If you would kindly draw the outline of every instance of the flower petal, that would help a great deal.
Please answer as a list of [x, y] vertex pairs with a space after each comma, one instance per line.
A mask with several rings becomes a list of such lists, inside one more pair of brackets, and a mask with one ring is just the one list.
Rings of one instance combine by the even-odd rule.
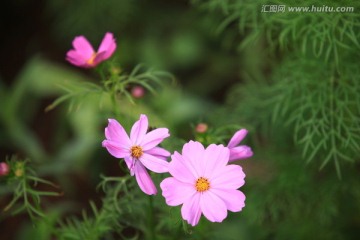
[[227, 147], [232, 148], [238, 145], [246, 136], [248, 132], [246, 129], [242, 129], [238, 131], [237, 131], [230, 140], [227, 146]]
[[229, 162], [232, 161], [248, 158], [254, 155], [251, 148], [245, 145], [243, 145], [241, 146], [235, 147], [230, 149], [230, 157]]
[[205, 153], [202, 157], [203, 167], [204, 176], [210, 178], [219, 170], [217, 169], [222, 169], [228, 163], [229, 159], [229, 149], [223, 146], [224, 145], [219, 145], [211, 144], [206, 148]]
[[105, 57], [106, 53], [107, 52], [98, 52], [100, 53], [96, 53], [94, 60], [93, 58], [93, 63], [90, 65], [93, 67], [97, 66], [100, 63], [105, 60], [107, 59]]
[[123, 148], [123, 147], [118, 144], [120, 143], [113, 141], [109, 140], [105, 140], [102, 142], [102, 146], [106, 148], [111, 155], [117, 158], [123, 158], [130, 155], [129, 149]]
[[116, 43], [112, 33], [107, 32], [104, 37], [101, 43], [97, 52], [99, 53], [104, 52], [104, 55], [102, 56], [102, 60], [105, 60], [111, 57], [111, 56], [114, 52], [116, 48]]
[[145, 193], [149, 195], [155, 195], [157, 192], [157, 190], [151, 178], [143, 165], [138, 161], [137, 160], [134, 167], [134, 171], [136, 179], [136, 180], [141, 190]]
[[87, 60], [91, 58], [95, 52], [94, 52], [93, 48], [86, 38], [83, 36], [78, 36], [77, 38], [76, 36], [72, 43], [73, 46], [77, 53], [78, 52], [81, 56], [82, 54], [83, 58]]
[[209, 191], [202, 193], [200, 200], [200, 204], [201, 210], [204, 215], [209, 221], [214, 222], [222, 222], [227, 216], [227, 208], [224, 202], [221, 198]]
[[162, 194], [165, 199], [167, 204], [170, 206], [177, 206], [183, 203], [189, 198], [195, 194], [196, 192], [195, 188], [192, 185], [181, 182], [172, 177], [171, 177], [164, 179], [160, 184], [160, 186], [162, 190]]
[[142, 140], [140, 144], [143, 149], [145, 151], [150, 149], [156, 146], [160, 143], [166, 138], [170, 136], [169, 131], [167, 128], [158, 128], [146, 134]]
[[142, 114], [141, 113], [139, 120], [135, 122], [131, 130], [130, 137], [132, 144], [136, 144], [136, 145], [140, 144], [140, 143], [145, 135], [148, 128], [148, 119], [146, 115]]
[[124, 156], [124, 160], [127, 166], [130, 171], [130, 175], [133, 176], [134, 176], [134, 171], [135, 161], [138, 161], [134, 159], [130, 156], [126, 156], [125, 158]]
[[237, 165], [232, 164], [216, 170], [216, 172], [212, 177], [210, 180], [211, 188], [222, 189], [237, 189], [243, 185], [244, 185], [245, 181], [244, 182], [245, 174], [241, 167]]
[[85, 59], [83, 55], [79, 54], [77, 51], [73, 50], [69, 50], [67, 53], [66, 58], [66, 60], [70, 62], [72, 64], [76, 66], [83, 67], [87, 67], [86, 59]]
[[242, 210], [242, 209], [245, 205], [245, 201], [246, 197], [245, 196], [241, 191], [233, 189], [210, 189], [209, 191], [213, 193], [219, 197], [223, 200], [228, 210], [234, 212], [238, 212]]
[[169, 164], [168, 162], [146, 153], [143, 153], [139, 160], [146, 168], [152, 171], [157, 173], [161, 173], [168, 172], [168, 168]]
[[187, 166], [196, 175], [193, 175], [197, 178], [203, 176], [203, 160], [202, 162], [204, 152], [205, 150], [202, 144], [198, 142], [190, 141], [188, 143], [184, 144], [182, 151], [182, 157], [184, 161], [184, 162]]
[[183, 219], [193, 226], [197, 225], [201, 216], [200, 201], [200, 194], [197, 193], [185, 201], [181, 209], [181, 212]]
[[195, 177], [198, 175], [191, 165], [188, 166], [185, 161], [182, 157], [178, 152], [176, 152], [171, 156], [172, 160], [169, 164], [169, 173], [178, 180], [182, 182], [191, 184], [195, 184], [195, 182], [198, 177]]
[[131, 145], [130, 139], [129, 138], [125, 130], [121, 125], [122, 124], [118, 123], [115, 119], [108, 119], [108, 125], [105, 129], [105, 135], [108, 140], [111, 140], [119, 143], [120, 146], [130, 149]]
[[151, 155], [159, 157], [159, 156], [164, 157], [165, 157], [165, 158], [170, 156], [172, 154], [166, 150], [160, 147], [154, 147], [154, 148], [147, 150], [146, 149], [146, 153], [151, 154]]

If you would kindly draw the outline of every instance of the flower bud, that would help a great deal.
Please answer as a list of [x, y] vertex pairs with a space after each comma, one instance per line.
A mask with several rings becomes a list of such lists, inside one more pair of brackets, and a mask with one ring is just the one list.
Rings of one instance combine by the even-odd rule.
[[7, 163], [3, 162], [1, 162], [0, 165], [0, 176], [4, 176], [8, 174], [9, 172], [9, 167]]
[[14, 172], [16, 177], [22, 177], [24, 174], [24, 169], [25, 171], [24, 166], [25, 166], [23, 162], [17, 162], [15, 166], [15, 170]]
[[205, 123], [200, 123], [196, 125], [195, 131], [198, 133], [205, 133], [208, 129], [208, 125]]
[[115, 75], [119, 75], [121, 72], [121, 68], [117, 67], [112, 67], [111, 69], [111, 73]]
[[133, 87], [131, 91], [131, 95], [135, 98], [141, 98], [145, 95], [145, 91], [143, 87], [141, 86], [137, 86]]

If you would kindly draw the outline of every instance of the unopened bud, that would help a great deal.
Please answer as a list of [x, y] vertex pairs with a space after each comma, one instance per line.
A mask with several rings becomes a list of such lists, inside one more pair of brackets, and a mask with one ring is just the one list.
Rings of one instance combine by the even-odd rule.
[[115, 75], [117, 75], [121, 73], [121, 68], [117, 67], [112, 67], [111, 69], [111, 73]]
[[15, 176], [19, 177], [23, 176], [24, 172], [24, 163], [22, 162], [17, 162], [15, 166], [15, 172], [14, 170]]
[[3, 162], [1, 162], [0, 165], [0, 176], [4, 176], [8, 174], [9, 172], [9, 167], [7, 163]]
[[208, 129], [208, 125], [205, 123], [200, 123], [196, 125], [195, 131], [198, 133], [205, 133]]
[[141, 86], [136, 86], [132, 88], [131, 93], [134, 98], [141, 98], [145, 95], [145, 91], [143, 87]]

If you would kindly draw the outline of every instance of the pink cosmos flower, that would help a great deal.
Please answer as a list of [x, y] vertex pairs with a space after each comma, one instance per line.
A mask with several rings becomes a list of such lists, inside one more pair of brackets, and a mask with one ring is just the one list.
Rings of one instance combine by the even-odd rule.
[[238, 131], [237, 131], [230, 140], [227, 146], [230, 150], [230, 157], [229, 162], [231, 162], [236, 160], [248, 158], [252, 156], [253, 154], [252, 149], [249, 147], [245, 145], [236, 146], [244, 139], [248, 132], [246, 129], [242, 129]]
[[213, 222], [221, 222], [227, 217], [227, 210], [234, 212], [241, 211], [245, 204], [245, 195], [237, 189], [244, 184], [245, 175], [240, 166], [236, 165], [228, 165], [229, 155], [229, 149], [221, 145], [210, 144], [205, 150], [202, 144], [198, 142], [191, 141], [183, 145], [182, 154], [176, 152], [171, 156], [172, 160], [169, 164], [169, 173], [173, 176], [163, 180], [160, 185], [162, 192], [167, 204], [171, 206], [176, 206], [182, 204], [181, 215], [187, 222], [193, 226], [197, 225], [202, 213], [209, 220]]
[[88, 68], [92, 68], [96, 66], [103, 61], [111, 57], [114, 52], [116, 48], [116, 43], [112, 33], [107, 32], [105, 35], [100, 45], [99, 49], [95, 52], [92, 46], [84, 36], [76, 36], [72, 43], [74, 49], [68, 51], [67, 53], [66, 60], [72, 64], [79, 67]]
[[148, 120], [147, 116], [142, 114], [139, 120], [135, 122], [131, 130], [129, 137], [124, 129], [115, 119], [108, 119], [108, 125], [105, 129], [106, 140], [102, 141], [102, 146], [108, 150], [110, 154], [117, 158], [124, 158], [132, 176], [135, 175], [138, 184], [143, 192], [149, 195], [156, 194], [157, 190], [146, 169], [146, 168], [154, 172], [159, 173], [168, 172], [168, 163], [165, 159], [171, 154], [166, 150], [156, 146], [166, 138], [170, 136], [167, 128], [159, 128], [147, 133], [148, 125]]

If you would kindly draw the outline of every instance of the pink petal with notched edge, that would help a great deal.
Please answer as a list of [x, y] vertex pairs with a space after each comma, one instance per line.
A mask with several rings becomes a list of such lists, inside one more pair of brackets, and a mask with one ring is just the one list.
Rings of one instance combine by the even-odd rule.
[[104, 55], [102, 56], [102, 60], [105, 60], [111, 57], [111, 56], [114, 52], [116, 49], [116, 43], [112, 33], [107, 32], [104, 37], [101, 43], [97, 52], [99, 53], [104, 52]]
[[135, 122], [131, 130], [130, 135], [130, 139], [133, 145], [139, 145], [146, 133], [148, 128], [148, 119], [146, 115], [142, 114], [141, 114], [139, 120]]
[[134, 171], [135, 161], [138, 161], [134, 159], [130, 156], [126, 156], [125, 158], [124, 156], [124, 160], [127, 166], [130, 171], [130, 175], [133, 176], [134, 176]]
[[106, 148], [112, 156], [116, 157], [117, 158], [123, 158], [130, 155], [130, 153], [129, 149], [126, 149], [119, 145], [119, 143], [114, 141], [109, 140], [105, 140], [102, 142], [102, 146]]
[[67, 52], [66, 59], [66, 60], [70, 62], [72, 64], [76, 66], [84, 67], [86, 64], [86, 59], [80, 54], [74, 50], [70, 50]]
[[146, 134], [142, 140], [140, 144], [143, 149], [145, 151], [155, 147], [156, 146], [160, 143], [166, 138], [170, 136], [169, 131], [167, 128], [158, 128]]
[[165, 161], [167, 161], [167, 158], [171, 155], [169, 154], [171, 153], [166, 150], [162, 148], [158, 147], [155, 147], [151, 149], [145, 151], [145, 153], [152, 155], [157, 158], [161, 159]]
[[161, 160], [166, 161], [167, 161], [167, 157], [155, 155], [156, 154], [150, 154], [153, 156]]
[[171, 157], [172, 161], [169, 164], [169, 173], [173, 176], [178, 180], [185, 183], [194, 184], [197, 178], [196, 176], [198, 175], [194, 169], [190, 168], [186, 165], [185, 161], [182, 157], [178, 152], [175, 152]]
[[105, 129], [105, 137], [109, 140], [115, 141], [115, 142], [119, 143], [119, 146], [130, 149], [131, 143], [129, 138], [124, 128], [114, 119], [108, 119], [108, 125]]
[[242, 209], [245, 205], [245, 201], [246, 197], [245, 196], [241, 191], [233, 189], [210, 189], [209, 191], [221, 198], [225, 204], [227, 209], [230, 211], [234, 212], [238, 212], [242, 210]]
[[211, 184], [211, 188], [222, 189], [237, 189], [242, 186], [244, 185], [245, 181], [244, 182], [245, 174], [244, 172], [243, 172], [241, 167], [237, 165], [229, 165], [217, 170], [209, 180]]
[[227, 209], [225, 204], [221, 198], [209, 191], [205, 191], [201, 196], [200, 201], [200, 207], [202, 212], [206, 218], [212, 222], [221, 222], [226, 218], [227, 214]]
[[188, 143], [184, 144], [182, 151], [182, 155], [187, 157], [193, 159], [194, 162], [198, 163], [197, 167], [198, 165], [199, 169], [201, 166], [199, 163], [199, 161], [202, 157], [202, 156], [204, 149], [203, 145], [200, 142], [190, 141]]
[[185, 164], [188, 168], [192, 170], [192, 172], [196, 175], [193, 175], [197, 178], [201, 176], [203, 172], [202, 165], [202, 161], [204, 149], [203, 145], [198, 142], [190, 141], [184, 145], [182, 151], [182, 160], [183, 158]]
[[86, 38], [83, 36], [78, 36], [77, 38], [76, 36], [72, 43], [75, 50], [77, 52], [85, 59], [87, 60], [90, 59], [95, 52], [93, 48]]
[[228, 148], [232, 148], [236, 146], [244, 139], [248, 132], [246, 129], [242, 129], [238, 131], [237, 131], [230, 140], [227, 146]]
[[229, 155], [229, 149], [221, 145], [210, 144], [206, 149], [203, 157], [201, 158], [203, 162], [203, 167], [204, 173], [203, 175], [208, 177], [209, 179], [214, 174], [216, 173], [218, 169], [222, 169], [228, 163]]
[[167, 204], [170, 206], [177, 206], [185, 202], [186, 201], [196, 193], [194, 186], [189, 184], [183, 183], [179, 181], [172, 177], [170, 177], [165, 179], [161, 182], [160, 186], [162, 190], [162, 194], [165, 199]]
[[136, 180], [141, 190], [145, 193], [149, 195], [155, 195], [157, 192], [157, 190], [149, 174], [146, 170], [145, 168], [140, 162], [136, 161], [134, 168], [134, 172], [135, 174]]
[[230, 157], [229, 162], [232, 161], [248, 158], [252, 156], [253, 154], [252, 149], [249, 147], [245, 145], [236, 147], [230, 149]]
[[146, 168], [152, 171], [157, 173], [161, 173], [168, 172], [168, 168], [169, 164], [168, 162], [161, 159], [159, 159], [149, 154], [145, 153], [143, 153], [139, 160]]
[[186, 221], [193, 226], [197, 225], [201, 216], [200, 201], [200, 194], [195, 194], [194, 196], [188, 199], [184, 203], [182, 206], [181, 211], [182, 216], [184, 220], [188, 220]]
[[165, 157], [169, 157], [171, 155], [170, 152], [160, 147], [154, 147], [154, 148], [147, 150], [146, 149], [146, 153], [153, 155]]

